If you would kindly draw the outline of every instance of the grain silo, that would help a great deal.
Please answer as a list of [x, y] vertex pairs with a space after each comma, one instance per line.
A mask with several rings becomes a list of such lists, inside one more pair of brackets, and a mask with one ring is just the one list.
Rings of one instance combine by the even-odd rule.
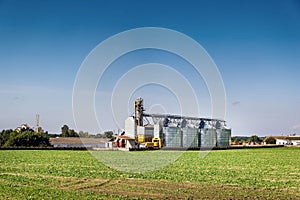
[[198, 140], [199, 142], [199, 129], [195, 127], [191, 127], [187, 126], [187, 127], [182, 128], [183, 138], [182, 138], [183, 140], [182, 145], [183, 143], [183, 147], [198, 147], [199, 145]]
[[182, 147], [182, 135], [181, 128], [173, 126], [163, 127], [164, 139], [164, 145], [167, 147]]
[[205, 128], [200, 129], [201, 145], [199, 146], [204, 147], [211, 147], [216, 146], [216, 128], [214, 127], [210, 124], [206, 124], [204, 127]]
[[229, 146], [231, 138], [231, 129], [227, 127], [224, 120], [207, 118], [183, 116], [167, 114], [152, 114], [144, 113], [143, 100], [144, 99], [140, 98], [135, 101], [135, 116], [128, 118], [125, 122], [125, 134], [136, 139], [138, 143], [147, 142], [151, 147], [150, 143], [158, 139], [162, 142], [164, 147], [179, 148], [212, 147]]

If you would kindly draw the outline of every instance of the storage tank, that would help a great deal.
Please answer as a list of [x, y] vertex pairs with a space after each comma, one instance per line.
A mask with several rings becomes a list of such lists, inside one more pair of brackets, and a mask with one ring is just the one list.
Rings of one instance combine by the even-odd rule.
[[227, 127], [222, 127], [224, 128], [220, 130], [222, 130], [221, 133], [220, 141], [219, 146], [230, 146], [231, 142], [231, 129]]
[[206, 126], [202, 129], [200, 129], [201, 133], [198, 135], [202, 138], [200, 138], [201, 143], [201, 147], [212, 147], [216, 145], [216, 129], [210, 125], [204, 125]]
[[182, 140], [183, 147], [197, 147], [198, 145], [198, 134], [199, 130], [198, 128], [190, 127], [184, 127], [186, 128], [182, 128], [183, 142]]
[[216, 140], [217, 138], [216, 146], [224, 146], [222, 145], [223, 143], [222, 139], [224, 138], [222, 138], [223, 134], [223, 129], [219, 129], [221, 128], [217, 129], [216, 130], [216, 135], [217, 133]]
[[168, 147], [182, 147], [182, 135], [181, 128], [177, 127], [173, 127], [167, 126], [169, 127], [163, 127], [163, 132], [165, 137], [164, 138], [165, 146]]

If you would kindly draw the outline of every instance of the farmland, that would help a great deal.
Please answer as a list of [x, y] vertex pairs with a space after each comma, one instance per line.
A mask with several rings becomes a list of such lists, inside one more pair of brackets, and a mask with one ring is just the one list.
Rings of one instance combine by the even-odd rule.
[[[204, 158], [199, 157], [199, 151], [185, 151], [180, 158], [170, 165], [156, 171], [141, 173], [118, 171], [102, 164], [87, 151], [75, 151], [17, 150], [13, 151], [7, 150], [0, 151], [0, 199], [126, 199], [130, 198], [137, 199], [243, 199], [300, 199], [300, 148], [277, 148], [275, 149], [255, 149], [233, 150], [212, 151]], [[147, 157], [149, 152], [132, 152]], [[109, 152], [109, 156], [113, 156], [122, 152]], [[161, 155], [167, 155], [173, 152], [161, 152]], [[98, 154], [104, 152], [92, 152]]]

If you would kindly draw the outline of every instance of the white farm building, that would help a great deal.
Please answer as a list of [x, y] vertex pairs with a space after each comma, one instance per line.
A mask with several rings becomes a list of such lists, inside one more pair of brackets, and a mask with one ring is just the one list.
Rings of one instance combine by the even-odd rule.
[[300, 136], [274, 136], [274, 137], [276, 140], [276, 144], [279, 145], [289, 145], [300, 146]]

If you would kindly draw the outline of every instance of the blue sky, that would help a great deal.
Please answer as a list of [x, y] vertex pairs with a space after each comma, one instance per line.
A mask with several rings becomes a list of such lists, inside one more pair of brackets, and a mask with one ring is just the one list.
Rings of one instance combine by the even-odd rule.
[[[0, 75], [0, 129], [13, 128], [24, 122], [34, 126], [35, 113], [40, 113], [40, 126], [52, 133], [59, 132], [64, 123], [75, 129], [72, 113], [72, 91], [77, 72], [82, 62], [92, 49], [102, 41], [115, 34], [129, 29], [141, 27], [164, 27], [184, 33], [199, 42], [210, 55], [218, 67], [224, 82], [227, 98], [227, 109], [226, 118], [235, 135], [248, 135], [257, 134], [262, 136], [287, 134], [295, 132], [300, 134], [300, 1], [294, 1], [26, 1], [0, 0]], [[110, 72], [118, 77], [132, 65], [153, 61], [169, 64], [182, 73], [193, 83], [197, 78], [189, 68], [177, 57], [164, 52], [152, 51], [143, 51], [124, 56], [111, 65]], [[144, 96], [146, 108], [156, 104], [163, 105], [156, 111], [163, 111], [162, 106], [169, 112], [177, 112], [176, 104], [167, 92], [149, 85], [137, 91], [133, 96]], [[210, 115], [209, 95], [204, 83], [198, 85], [197, 95], [201, 102], [201, 112], [205, 117]], [[98, 87], [100, 93], [109, 93], [116, 80], [110, 79], [108, 74]], [[99, 119], [107, 118], [100, 114], [111, 112], [101, 102], [102, 95], [96, 97], [96, 107]], [[103, 129], [118, 129], [109, 116]], [[153, 91], [161, 91], [161, 100], [152, 97], [157, 94]], [[90, 130], [87, 126], [85, 131], [96, 132], [100, 130]]]

